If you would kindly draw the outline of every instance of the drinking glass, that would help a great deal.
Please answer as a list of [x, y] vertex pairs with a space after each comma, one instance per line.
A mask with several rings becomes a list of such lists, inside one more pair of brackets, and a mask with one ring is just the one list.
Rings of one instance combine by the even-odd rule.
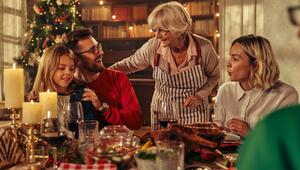
[[60, 126], [58, 118], [51, 115], [51, 111], [48, 111], [47, 116], [43, 118], [43, 119], [40, 130], [41, 135], [42, 139], [52, 146], [56, 146], [57, 147], [61, 145], [67, 138], [66, 134], [60, 130]]
[[180, 141], [172, 141], [166, 140], [164, 141], [158, 141], [157, 144], [156, 166], [156, 169], [161, 170], [171, 169], [178, 170], [183, 170], [184, 168], [184, 143]]
[[83, 110], [81, 102], [70, 102], [70, 97], [68, 96], [60, 96], [58, 104], [60, 121], [62, 125], [61, 126], [62, 129], [66, 129], [72, 132], [72, 137], [75, 137], [73, 138], [78, 139], [78, 123], [82, 121], [83, 121]]
[[46, 147], [42, 146], [32, 146], [34, 147], [30, 148], [28, 160], [28, 163], [31, 165], [39, 166], [40, 168], [44, 168], [46, 165], [47, 159], [48, 161], [48, 156], [47, 152]]
[[99, 128], [98, 121], [94, 120], [87, 120], [79, 123], [79, 139], [80, 143], [86, 143], [95, 144], [96, 141], [97, 143], [98, 135], [98, 130]]
[[179, 115], [179, 104], [177, 102], [169, 101], [160, 101], [158, 104], [158, 110], [157, 115], [158, 121], [160, 125], [162, 128], [166, 128], [167, 127], [169, 123], [178, 123]]

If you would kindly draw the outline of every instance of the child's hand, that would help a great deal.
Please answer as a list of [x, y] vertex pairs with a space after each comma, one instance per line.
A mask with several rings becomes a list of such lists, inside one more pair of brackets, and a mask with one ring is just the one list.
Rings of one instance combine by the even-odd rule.
[[84, 90], [84, 94], [82, 96], [82, 101], [91, 101], [94, 107], [97, 108], [101, 108], [99, 107], [103, 104], [101, 102], [98, 98], [94, 91], [90, 89], [86, 88]]

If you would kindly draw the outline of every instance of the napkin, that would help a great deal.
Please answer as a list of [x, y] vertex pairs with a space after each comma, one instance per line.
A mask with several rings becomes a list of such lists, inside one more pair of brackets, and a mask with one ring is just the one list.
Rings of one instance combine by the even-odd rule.
[[68, 170], [72, 169], [79, 170], [117, 170], [117, 166], [114, 164], [109, 163], [93, 164], [79, 164], [65, 163], [61, 163], [58, 169], [59, 170]]

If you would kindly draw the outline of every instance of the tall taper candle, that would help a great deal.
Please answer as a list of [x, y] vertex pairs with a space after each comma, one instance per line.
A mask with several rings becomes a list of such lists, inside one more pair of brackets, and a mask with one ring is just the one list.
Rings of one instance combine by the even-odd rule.
[[4, 83], [5, 103], [5, 107], [10, 108], [21, 108], [24, 100], [24, 73], [23, 69], [19, 68], [16, 68], [14, 63], [13, 68], [8, 69], [4, 69]]
[[46, 92], [40, 92], [39, 95], [39, 100], [42, 105], [42, 113], [43, 118], [46, 117], [47, 117], [47, 112], [50, 111], [51, 113], [51, 118], [57, 118], [57, 93], [55, 92], [50, 92], [49, 90]]
[[22, 118], [22, 123], [35, 123], [40, 124], [42, 121], [42, 104], [38, 102], [34, 102], [32, 101], [30, 102], [24, 102], [22, 108], [22, 113], [23, 111]]

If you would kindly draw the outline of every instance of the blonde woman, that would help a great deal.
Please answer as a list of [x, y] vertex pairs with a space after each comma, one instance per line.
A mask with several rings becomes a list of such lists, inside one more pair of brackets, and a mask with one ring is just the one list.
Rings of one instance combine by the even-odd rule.
[[214, 121], [220, 126], [224, 126], [241, 136], [245, 137], [250, 129], [269, 112], [298, 102], [298, 93], [294, 88], [279, 80], [279, 68], [275, 59], [273, 53], [270, 43], [266, 38], [254, 35], [246, 35], [234, 40], [230, 49], [230, 58], [226, 68], [231, 81], [225, 83], [219, 88], [215, 108], [215, 112], [216, 116]]
[[216, 85], [219, 78], [218, 57], [210, 41], [200, 36], [194, 34], [190, 32], [192, 25], [192, 20], [190, 16], [180, 3], [174, 1], [158, 5], [151, 13], [148, 17], [148, 24], [156, 36], [147, 42], [131, 56], [113, 65], [110, 68], [122, 71], [128, 74], [145, 69], [150, 65], [153, 69], [153, 77], [155, 81], [155, 90], [152, 98], [151, 107], [151, 118], [152, 129], [157, 123], [157, 118], [153, 116], [158, 104], [161, 101], [176, 101], [179, 105], [179, 119], [178, 123], [183, 124], [188, 124], [200, 122], [205, 122], [209, 120], [208, 104], [207, 99], [213, 89]]

